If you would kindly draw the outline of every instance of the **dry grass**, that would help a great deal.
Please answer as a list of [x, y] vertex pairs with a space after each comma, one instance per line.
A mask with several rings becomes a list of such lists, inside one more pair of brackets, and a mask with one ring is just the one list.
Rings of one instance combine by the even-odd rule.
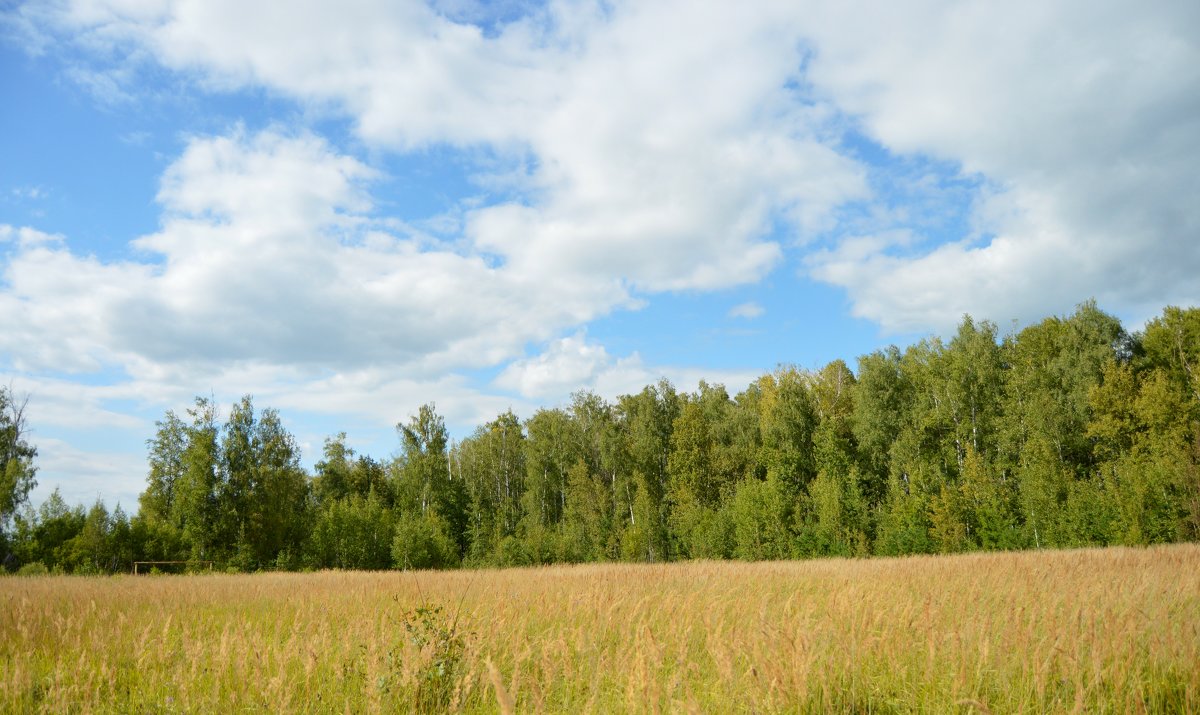
[[[475, 572], [267, 574], [176, 577], [14, 577], [0, 581], [0, 712], [410, 712], [435, 681], [453, 710], [504, 712], [847, 712], [1200, 712], [1200, 545], [849, 561], [608, 565]], [[446, 608], [432, 630], [450, 631], [455, 613], [464, 648], [454, 670], [439, 662], [435, 638], [419, 648], [404, 617], [423, 602]]]

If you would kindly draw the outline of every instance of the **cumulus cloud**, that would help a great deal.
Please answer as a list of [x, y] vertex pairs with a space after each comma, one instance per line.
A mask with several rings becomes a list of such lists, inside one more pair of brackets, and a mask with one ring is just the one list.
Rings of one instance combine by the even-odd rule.
[[[617, 358], [579, 332], [590, 320], [663, 291], [706, 290], [758, 281], [792, 257], [806, 276], [846, 288], [853, 312], [896, 332], [945, 329], [966, 312], [1003, 321], [1063, 311], [1088, 295], [1118, 309], [1200, 301], [1200, 174], [1200, 62], [1196, 3], [1018, 2], [765, 2], [745, 4], [553, 2], [522, 13], [466, 2], [243, 3], [232, 0], [68, 0], [21, 5], [8, 19], [37, 53], [68, 46], [86, 60], [65, 72], [102, 95], [135, 102], [140, 78], [165, 69], [206, 91], [263, 91], [298, 103], [308, 115], [350, 118], [358, 153], [291, 126], [191, 138], [161, 177], [159, 230], [132, 240], [133, 257], [111, 262], [73, 252], [69, 240], [24, 227], [0, 228], [0, 351], [15, 370], [119, 374], [125, 397], [159, 405], [210, 385], [254, 392], [284, 408], [363, 412], [391, 421], [434, 393], [441, 407], [465, 419], [508, 403], [469, 386], [460, 374], [473, 368], [502, 367], [494, 386], [534, 401], [587, 385], [602, 392], [638, 389], [663, 373], [687, 385], [700, 371], [644, 366], [636, 353]], [[371, 192], [381, 173], [362, 156], [417, 153], [433, 145], [462, 151], [481, 193], [443, 215], [405, 223], [383, 215]], [[940, 202], [951, 191], [966, 215], [962, 227], [929, 220]], [[855, 132], [885, 155], [875, 161], [848, 146]], [[903, 183], [904, 207], [889, 205], [887, 181]], [[730, 317], [754, 318], [762, 308], [751, 302], [731, 309]], [[930, 171], [894, 172], [907, 161]]]
[[158, 197], [165, 210], [161, 230], [132, 242], [145, 259], [112, 264], [73, 254], [68, 246], [29, 229], [6, 229], [3, 235], [18, 237], [20, 247], [3, 267], [7, 289], [0, 294], [0, 345], [19, 367], [84, 371], [110, 366], [187, 364], [193, 372], [206, 364], [244, 362], [342, 369], [381, 364], [416, 372], [493, 364], [517, 353], [528, 340], [540, 340], [624, 302], [627, 296], [616, 281], [606, 279], [529, 281], [507, 269], [489, 266], [483, 259], [429, 243], [419, 235], [394, 235], [368, 216], [371, 204], [364, 187], [374, 172], [311, 135], [292, 136], [270, 132], [193, 139], [181, 157], [166, 170]]
[[137, 511], [138, 495], [145, 487], [145, 464], [143, 455], [120, 452], [110, 452], [82, 449], [64, 440], [42, 437], [38, 441], [38, 486], [31, 500], [35, 504], [44, 499], [57, 487], [67, 504], [89, 506], [98, 499], [103, 499], [110, 510], [120, 504], [127, 515]]
[[[79, 0], [46, 6], [23, 6], [19, 15], [40, 47], [57, 31], [101, 57], [134, 57], [110, 66], [112, 81], [129, 82], [131, 63], [157, 62], [216, 90], [261, 87], [352, 118], [363, 141], [401, 151], [436, 144], [490, 147], [503, 161], [518, 198], [488, 201], [466, 214], [464, 231], [474, 250], [501, 257], [515, 276], [602, 274], [640, 291], [705, 289], [756, 281], [781, 262], [786, 247], [774, 238], [776, 227], [800, 246], [823, 234], [826, 244], [807, 257], [805, 274], [846, 288], [855, 314], [897, 331], [943, 328], [964, 312], [1026, 318], [1065, 308], [1089, 294], [1120, 306], [1198, 300], [1200, 259], [1188, 248], [1200, 228], [1195, 202], [1200, 106], [1200, 56], [1194, 31], [1200, 21], [1196, 3], [1161, 0], [1140, 5], [1105, 2], [838, 2], [723, 4], [553, 2], [531, 11], [458, 2], [237, 3], [232, 0], [173, 0], [154, 3]], [[844, 116], [896, 157], [929, 156], [948, 163], [950, 173], [979, 179], [970, 231], [854, 257], [868, 233], [846, 233], [836, 211], [848, 202], [878, 202], [879, 176], [840, 145]], [[872, 227], [879, 232], [930, 230], [907, 211]]]
[[[550, 354], [518, 361], [506, 369], [496, 385], [522, 396], [518, 400], [477, 387], [456, 371], [501, 364], [556, 333], [630, 300], [620, 283], [602, 276], [544, 276], [533, 282], [519, 272], [458, 251], [453, 244], [373, 216], [369, 187], [376, 172], [311, 135], [239, 130], [228, 136], [192, 138], [181, 156], [164, 171], [158, 198], [164, 212], [160, 230], [132, 241], [136, 259], [108, 263], [72, 252], [67, 239], [28, 228], [0, 226], [0, 240], [12, 247], [2, 267], [0, 350], [20, 375], [19, 389], [36, 396], [38, 424], [71, 430], [112, 429], [149, 434], [152, 420], [129, 412], [167, 407], [182, 412], [195, 394], [212, 395], [222, 405], [250, 392], [263, 404], [310, 414], [355, 414], [377, 424], [391, 424], [431, 400], [453, 425], [479, 424], [510, 408], [531, 412], [536, 398], [557, 398], [589, 386], [612, 396], [676, 371], [648, 368], [635, 356], [616, 360], [581, 336], [551, 342]], [[45, 463], [46, 490], [79, 461], [66, 441], [51, 439]], [[95, 375], [83, 384], [70, 374]]]
[[625, 357], [613, 358], [602, 345], [589, 340], [582, 333], [552, 341], [537, 355], [511, 362], [493, 382], [497, 387], [516, 392], [531, 401], [564, 402], [570, 394], [578, 390], [591, 390], [609, 399], [636, 392], [664, 377], [670, 380], [680, 389], [690, 391], [696, 389], [701, 380], [728, 385], [735, 392], [742, 389], [759, 375], [750, 371], [707, 370], [691, 367], [646, 365], [637, 352]]
[[34, 247], [41, 245], [61, 243], [64, 239], [62, 235], [46, 233], [30, 227], [16, 227], [0, 223], [0, 242], [10, 242], [15, 243], [22, 249]]
[[707, 289], [757, 280], [779, 263], [782, 252], [770, 236], [780, 224], [797, 240], [827, 225], [832, 210], [844, 199], [866, 197], [863, 170], [822, 141], [830, 117], [799, 90], [803, 53], [797, 37], [797, 16], [769, 4], [753, 12], [719, 4], [697, 9], [685, 2], [641, 3], [611, 8], [599, 3], [554, 3], [501, 26], [491, 37], [475, 25], [453, 21], [423, 3], [369, 0], [347, 3], [306, 2], [282, 4], [187, 0], [150, 5], [97, 1], [66, 3], [46, 21], [93, 46], [126, 49], [219, 88], [267, 87], [304, 102], [349, 115], [366, 142], [403, 151], [436, 143], [490, 147], [519, 168], [520, 199], [485, 204], [469, 215], [466, 232], [478, 250], [503, 257], [511, 269], [528, 276], [599, 272], [645, 290]]
[[809, 75], [817, 87], [862, 123], [864, 131], [895, 153], [929, 155], [956, 163], [964, 174], [984, 177], [989, 187], [975, 198], [973, 231], [944, 243], [886, 247], [862, 253], [864, 235], [810, 257], [811, 275], [848, 289], [856, 314], [898, 331], [948, 328], [964, 311], [998, 319], [1029, 319], [1064, 310], [1088, 295], [1131, 314], [1169, 302], [1194, 303], [1200, 300], [1200, 254], [1194, 247], [1200, 232], [1200, 182], [1194, 169], [1200, 154], [1200, 44], [1194, 28], [1200, 26], [1200, 7], [1188, 2], [1154, 2], [1137, 5], [1085, 2], [950, 3], [932, 1], [900, 4], [824, 3], [812, 26], [816, 51]]
[[782, 4], [751, 13], [716, 5], [697, 11], [684, 1], [610, 7], [602, 3], [553, 3], [483, 28], [464, 20], [480, 18], [481, 6], [366, 0], [337, 4], [170, 0], [148, 3], [100, 0], [23, 4], [14, 14], [39, 52], [57, 44], [75, 50], [65, 72], [109, 99], [138, 92], [141, 78], [164, 67], [210, 91], [266, 89], [315, 111], [347, 116], [369, 151], [414, 152], [436, 144], [482, 151], [490, 160], [473, 168], [483, 194], [454, 208], [450, 216], [404, 224], [381, 215], [370, 193], [379, 171], [309, 132], [281, 127], [191, 138], [160, 179], [160, 230], [132, 240], [133, 258], [110, 262], [75, 253], [67, 242], [20, 243], [1, 266], [0, 348], [18, 371], [118, 372], [137, 393], [178, 404], [178, 386], [244, 386], [283, 405], [315, 406], [306, 393], [323, 402], [373, 413], [381, 395], [409, 401], [422, 385], [451, 401], [492, 403], [456, 382], [455, 372], [519, 359], [527, 344], [559, 345], [559, 352], [513, 364], [502, 381], [521, 395], [549, 395], [575, 377], [595, 386], [658, 377], [634, 356], [616, 359], [566, 333], [656, 291], [708, 289], [756, 281], [781, 263], [785, 242], [800, 243], [828, 227], [840, 202], [867, 197], [864, 168], [829, 146], [835, 116], [808, 96], [801, 70], [807, 51], [797, 39], [797, 18]]
[[480, 389], [462, 375], [449, 373], [428, 377], [410, 377], [387, 368], [365, 368], [298, 382], [289, 382], [259, 377], [246, 382], [259, 386], [263, 402], [284, 410], [321, 414], [358, 415], [369, 424], [393, 425], [416, 413], [419, 406], [428, 402], [435, 402], [438, 412], [454, 427], [466, 429], [489, 421], [508, 409], [527, 415], [533, 411], [533, 403]]
[[599, 372], [610, 365], [611, 359], [604, 347], [587, 341], [584, 335], [579, 334], [550, 342], [547, 349], [539, 355], [511, 362], [494, 381], [501, 388], [517, 392], [525, 397], [534, 398], [560, 395], [592, 383]]
[[138, 396], [127, 386], [117, 385], [82, 385], [77, 382], [61, 378], [21, 376], [11, 382], [15, 394], [30, 397], [26, 412], [31, 425], [50, 424], [63, 427], [78, 428], [89, 428], [101, 425], [106, 428], [143, 430], [149, 425], [144, 421], [127, 413], [111, 409], [105, 405], [111, 401], [135, 400]]

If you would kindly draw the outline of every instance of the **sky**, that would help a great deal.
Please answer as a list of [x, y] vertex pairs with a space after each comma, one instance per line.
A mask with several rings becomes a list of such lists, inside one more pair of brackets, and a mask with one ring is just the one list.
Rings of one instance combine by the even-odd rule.
[[1200, 5], [1193, 0], [1130, 2], [1056, 0], [865, 2], [851, 0], [563, 2], [360, 0], [43, 0], [0, 3], [0, 381], [28, 399], [29, 438], [39, 448], [36, 505], [57, 487], [70, 504], [102, 500], [133, 512], [146, 475], [146, 442], [167, 410], [181, 412], [200, 394], [227, 407], [244, 394], [278, 411], [312, 465], [326, 437], [344, 430], [353, 449], [384, 459], [399, 446], [394, 427], [432, 401], [458, 439], [509, 408], [524, 418], [585, 388], [611, 398], [665, 377], [685, 391], [704, 379], [735, 392], [781, 363], [811, 369], [931, 335], [951, 335], [963, 314], [994, 321], [1004, 332], [1071, 310], [1089, 297], [1134, 329], [1169, 305], [1200, 305]]

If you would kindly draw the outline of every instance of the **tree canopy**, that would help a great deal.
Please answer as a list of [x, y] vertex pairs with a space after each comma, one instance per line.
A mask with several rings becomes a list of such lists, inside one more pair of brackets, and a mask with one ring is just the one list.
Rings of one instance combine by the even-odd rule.
[[231, 568], [433, 568], [615, 560], [652, 561], [693, 558], [770, 559], [1153, 543], [1200, 539], [1200, 309], [1169, 308], [1135, 334], [1088, 301], [1067, 317], [1053, 317], [1003, 336], [993, 323], [965, 316], [954, 335], [860, 356], [854, 369], [839, 359], [813, 372], [784, 364], [731, 396], [724, 386], [701, 382], [695, 393], [682, 393], [666, 380], [611, 401], [590, 392], [575, 393], [569, 405], [541, 409], [525, 420], [507, 410], [455, 443], [432, 403], [397, 425], [398, 452], [387, 461], [354, 454], [343, 432], [329, 438], [312, 474], [302, 469], [298, 447], [274, 409], [256, 410], [249, 395], [233, 405], [223, 421], [213, 401], [199, 397], [183, 417], [167, 411], [148, 443], [148, 475], [138, 514], [131, 519], [119, 509], [68, 507], [56, 493], [38, 510], [20, 509], [34, 481], [36, 450], [25, 440], [24, 403], [0, 389], [0, 500], [10, 569], [30, 562], [67, 570], [119, 570], [135, 558], [207, 559]]

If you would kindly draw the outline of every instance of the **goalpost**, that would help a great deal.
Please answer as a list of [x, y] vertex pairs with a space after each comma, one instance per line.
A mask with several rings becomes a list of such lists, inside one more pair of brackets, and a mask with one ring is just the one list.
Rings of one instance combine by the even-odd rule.
[[137, 561], [133, 562], [133, 575], [139, 575], [139, 567], [146, 566], [152, 568], [157, 565], [186, 565], [195, 565], [202, 566], [206, 565], [208, 570], [212, 572], [213, 561], [209, 560], [174, 560], [170, 561]]

